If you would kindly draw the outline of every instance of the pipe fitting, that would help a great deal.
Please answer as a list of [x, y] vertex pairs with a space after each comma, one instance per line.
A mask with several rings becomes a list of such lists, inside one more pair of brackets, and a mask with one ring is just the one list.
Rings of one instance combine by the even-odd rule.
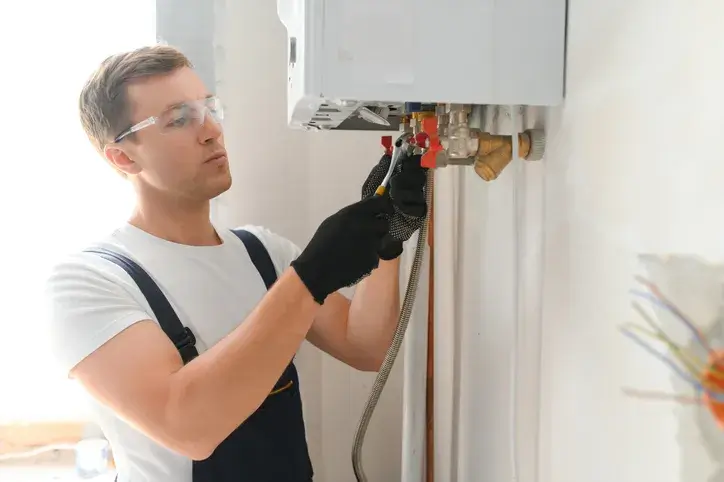
[[449, 117], [447, 113], [445, 105], [440, 104], [436, 105], [435, 114], [437, 118], [437, 131], [438, 137], [445, 137], [447, 134], [447, 129], [449, 121]]
[[[495, 180], [512, 160], [512, 136], [494, 135], [480, 131], [477, 135], [478, 146], [475, 158], [474, 170], [483, 180], [490, 181]], [[545, 148], [545, 136], [543, 130], [528, 130], [518, 134], [518, 148], [520, 158], [529, 161], [542, 160]]]
[[475, 156], [478, 149], [478, 140], [468, 125], [468, 115], [470, 110], [469, 106], [458, 104], [451, 104], [446, 108], [449, 123], [443, 144], [450, 159], [463, 159]]
[[401, 118], [399, 124], [399, 129], [398, 129], [400, 133], [408, 133], [412, 134], [413, 129], [412, 128], [410, 124], [410, 117], [406, 115], [402, 117]]

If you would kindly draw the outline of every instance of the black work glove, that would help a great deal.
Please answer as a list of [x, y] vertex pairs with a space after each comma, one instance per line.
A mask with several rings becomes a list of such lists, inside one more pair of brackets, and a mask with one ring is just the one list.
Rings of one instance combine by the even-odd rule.
[[[425, 191], [427, 169], [421, 167], [421, 155], [403, 156], [397, 163], [389, 184], [388, 191], [394, 205], [394, 213], [390, 218], [390, 230], [383, 240], [379, 255], [381, 259], [388, 260], [397, 258], [403, 252], [403, 243], [409, 239], [423, 225], [428, 210]], [[372, 170], [362, 188], [362, 199], [367, 198], [373, 194], [384, 178], [390, 166], [391, 156], [385, 154]]]
[[379, 263], [378, 252], [383, 238], [389, 230], [389, 217], [394, 213], [390, 197], [386, 195], [366, 199], [345, 207], [322, 222], [307, 246], [296, 260], [290, 263], [317, 303], [322, 304], [328, 295], [346, 286], [351, 286], [369, 274]]

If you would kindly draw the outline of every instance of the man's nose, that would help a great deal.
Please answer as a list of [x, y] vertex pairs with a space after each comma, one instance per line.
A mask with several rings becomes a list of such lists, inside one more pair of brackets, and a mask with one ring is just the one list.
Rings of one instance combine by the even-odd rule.
[[211, 114], [207, 112], [205, 115], [203, 124], [199, 130], [199, 138], [200, 142], [205, 143], [209, 142], [209, 141], [218, 139], [222, 135], [223, 131], [221, 124], [215, 120]]

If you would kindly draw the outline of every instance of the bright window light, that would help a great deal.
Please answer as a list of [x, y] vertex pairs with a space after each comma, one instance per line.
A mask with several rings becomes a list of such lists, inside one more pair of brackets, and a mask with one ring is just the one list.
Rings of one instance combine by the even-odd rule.
[[0, 254], [3, 280], [0, 327], [0, 423], [89, 419], [86, 402], [72, 382], [47, 367], [50, 362], [42, 296], [43, 283], [51, 266], [69, 252], [79, 250], [110, 232], [126, 219], [132, 207], [132, 194], [128, 185], [94, 150], [81, 128], [77, 110], [78, 96], [84, 82], [96, 66], [109, 54], [155, 43], [155, 1], [133, 0], [118, 2], [75, 0], [71, 2], [14, 2], [1, 22], [0, 55], [3, 64], [0, 87], [3, 94], [2, 137], [2, 187], [0, 191], [3, 231]]

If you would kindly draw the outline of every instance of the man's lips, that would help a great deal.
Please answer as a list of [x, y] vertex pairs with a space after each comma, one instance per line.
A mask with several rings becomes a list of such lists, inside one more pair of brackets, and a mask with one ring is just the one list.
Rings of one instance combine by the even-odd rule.
[[204, 163], [207, 164], [225, 164], [228, 160], [226, 151], [220, 151], [213, 154], [206, 159]]

